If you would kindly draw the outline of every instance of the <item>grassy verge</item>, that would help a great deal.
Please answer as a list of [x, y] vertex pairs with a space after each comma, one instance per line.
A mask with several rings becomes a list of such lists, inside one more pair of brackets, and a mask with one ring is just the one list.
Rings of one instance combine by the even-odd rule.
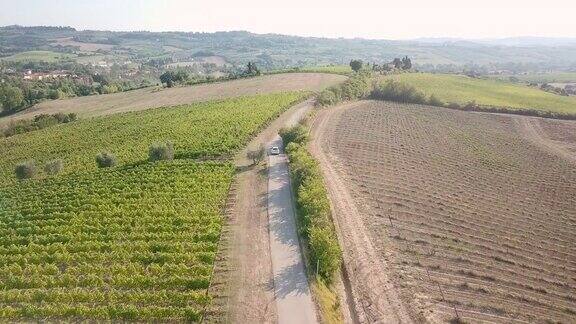
[[280, 133], [286, 146], [286, 150], [290, 160], [290, 172], [296, 199], [298, 231], [303, 243], [305, 260], [309, 274], [313, 279], [311, 284], [314, 295], [319, 306], [323, 322], [330, 323], [341, 323], [343, 319], [337, 292], [333, 284], [342, 262], [342, 253], [338, 241], [330, 210], [330, 205], [318, 163], [306, 149], [308, 131], [304, 125], [298, 125], [292, 128], [280, 130]]

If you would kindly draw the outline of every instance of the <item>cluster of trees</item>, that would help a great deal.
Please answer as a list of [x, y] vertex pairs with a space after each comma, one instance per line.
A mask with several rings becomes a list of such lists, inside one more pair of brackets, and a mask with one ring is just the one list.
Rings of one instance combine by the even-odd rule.
[[389, 72], [395, 70], [393, 69], [400, 70], [405, 70], [403, 71], [411, 70], [413, 66], [411, 59], [407, 56], [401, 58], [394, 58], [392, 62], [380, 65], [375, 63], [370, 64], [366, 64], [360, 60], [351, 60], [349, 65], [354, 72], [358, 72], [363, 69], [370, 69], [374, 72]]
[[75, 113], [63, 114], [65, 113], [58, 113], [54, 114], [41, 114], [36, 116], [32, 119], [25, 119], [21, 120], [13, 121], [3, 130], [2, 135], [6, 137], [41, 129], [49, 127], [55, 125], [63, 123], [68, 123], [77, 120], [77, 117]]
[[352, 100], [365, 97], [371, 92], [371, 80], [370, 73], [366, 71], [361, 71], [363, 72], [356, 73], [344, 82], [338, 85], [327, 88], [318, 95], [316, 104], [320, 106], [330, 106], [346, 100]]
[[5, 114], [11, 113], [20, 110], [25, 104], [24, 95], [21, 89], [6, 83], [2, 83], [0, 86], [0, 108], [2, 113]]
[[305, 238], [306, 246], [310, 253], [309, 268], [316, 272], [320, 278], [329, 283], [340, 268], [342, 260], [342, 255], [331, 216], [330, 205], [318, 163], [306, 149], [307, 129], [302, 125], [298, 125], [292, 128], [280, 130], [280, 134], [286, 144], [286, 148], [290, 161], [290, 171], [296, 194], [299, 224], [299, 231]]
[[559, 87], [546, 83], [544, 83], [538, 86], [541, 90], [563, 96], [576, 95], [576, 89]]
[[144, 83], [139, 84], [129, 80], [112, 82], [107, 78], [98, 74], [92, 75], [92, 82], [86, 83], [77, 81], [73, 79], [64, 78], [46, 81], [41, 80], [35, 81], [27, 81], [15, 78], [6, 78], [3, 83], [0, 83], [0, 108], [3, 114], [10, 114], [27, 108], [39, 102], [49, 99], [53, 100], [70, 97], [85, 96], [97, 94], [104, 94], [120, 92], [148, 86], [150, 84]]
[[177, 84], [182, 84], [186, 83], [189, 79], [190, 77], [188, 73], [186, 71], [180, 70], [176, 71], [171, 70], [164, 72], [160, 77], [160, 81], [168, 87], [170, 88]]

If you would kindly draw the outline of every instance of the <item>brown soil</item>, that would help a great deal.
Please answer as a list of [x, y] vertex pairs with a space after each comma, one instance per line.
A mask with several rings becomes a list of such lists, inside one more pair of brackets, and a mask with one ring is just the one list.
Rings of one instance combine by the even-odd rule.
[[541, 118], [536, 118], [524, 117], [515, 119], [516, 124], [520, 132], [530, 140], [537, 146], [545, 150], [562, 158], [576, 163], [576, 122], [572, 122], [549, 120]]
[[526, 127], [526, 117], [468, 113], [425, 106], [363, 101], [322, 112], [315, 126], [312, 150], [321, 163], [335, 211], [336, 221], [343, 243], [345, 260], [359, 314], [365, 313], [365, 321], [400, 322], [447, 322], [458, 316], [467, 322], [528, 323], [561, 322], [576, 322], [576, 203], [576, 170], [568, 152], [574, 145], [574, 122], [558, 121], [530, 118]]
[[317, 117], [313, 126], [311, 151], [321, 164], [324, 178], [327, 183], [334, 221], [339, 233], [339, 238], [343, 251], [344, 260], [347, 276], [351, 283], [356, 313], [360, 322], [408, 323], [413, 322], [388, 273], [390, 269], [387, 260], [380, 258], [377, 250], [370, 238], [362, 220], [362, 215], [365, 211], [362, 204], [354, 200], [347, 188], [347, 184], [339, 173], [338, 166], [329, 159], [330, 151], [327, 145], [334, 134], [329, 130], [334, 129], [334, 122], [338, 120], [344, 108], [354, 108], [358, 103], [322, 111]]
[[185, 87], [168, 88], [162, 89], [154, 87], [119, 93], [103, 95], [98, 95], [58, 100], [46, 101], [13, 115], [0, 118], [0, 125], [6, 123], [11, 120], [29, 118], [42, 113], [47, 114], [62, 112], [66, 113], [75, 112], [81, 117], [89, 117], [168, 106], [246, 95], [250, 95], [277, 92], [302, 90], [311, 91], [318, 91], [347, 79], [340, 75], [316, 73], [289, 73], [283, 74], [268, 75], [259, 77]]

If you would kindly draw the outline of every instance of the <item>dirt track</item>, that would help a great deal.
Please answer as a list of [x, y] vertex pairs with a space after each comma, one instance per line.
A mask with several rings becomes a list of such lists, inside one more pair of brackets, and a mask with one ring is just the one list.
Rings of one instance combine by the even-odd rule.
[[334, 74], [312, 73], [287, 73], [283, 74], [267, 75], [253, 78], [183, 87], [155, 90], [157, 88], [148, 88], [114, 94], [98, 95], [58, 100], [45, 101], [21, 112], [10, 116], [0, 118], [0, 125], [16, 119], [31, 118], [36, 115], [43, 113], [47, 114], [61, 112], [67, 113], [74, 112], [81, 117], [88, 117], [167, 106], [185, 104], [194, 102], [233, 97], [243, 95], [250, 95], [275, 92], [303, 90], [312, 91], [318, 91], [343, 81], [346, 77]]
[[[576, 163], [576, 151], [571, 151], [569, 147], [571, 145], [564, 142], [556, 141], [548, 135], [542, 124], [547, 122], [545, 119], [532, 117], [519, 117], [514, 119], [519, 131], [535, 144], [537, 146], [551, 153], [569, 161]], [[576, 127], [571, 126], [575, 132], [576, 131]], [[573, 123], [565, 123], [569, 125], [573, 125]], [[562, 123], [560, 120], [558, 123]]]
[[361, 212], [366, 212], [365, 205], [357, 205], [347, 188], [346, 184], [337, 170], [339, 164], [333, 162], [337, 159], [330, 152], [328, 143], [333, 137], [334, 126], [343, 110], [352, 108], [359, 103], [354, 103], [325, 110], [319, 113], [312, 128], [311, 152], [321, 164], [324, 177], [327, 184], [332, 210], [343, 250], [345, 266], [353, 288], [352, 294], [355, 304], [355, 309], [361, 322], [406, 323], [413, 322], [388, 273], [389, 269], [387, 262], [381, 258], [369, 237], [361, 216]]

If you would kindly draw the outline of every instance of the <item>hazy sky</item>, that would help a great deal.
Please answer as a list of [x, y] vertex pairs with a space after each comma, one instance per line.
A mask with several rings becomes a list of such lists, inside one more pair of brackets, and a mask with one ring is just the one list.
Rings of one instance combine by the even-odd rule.
[[177, 31], [199, 31], [246, 30], [259, 33], [278, 33], [303, 36], [354, 37], [385, 39], [401, 39], [423, 37], [447, 37], [488, 38], [522, 36], [576, 37], [576, 0], [535, 1], [531, 0], [352, 0], [341, 1], [329, 0], [176, 0], [0, 0], [0, 25], [18, 24], [23, 25], [66, 25], [81, 29]]

